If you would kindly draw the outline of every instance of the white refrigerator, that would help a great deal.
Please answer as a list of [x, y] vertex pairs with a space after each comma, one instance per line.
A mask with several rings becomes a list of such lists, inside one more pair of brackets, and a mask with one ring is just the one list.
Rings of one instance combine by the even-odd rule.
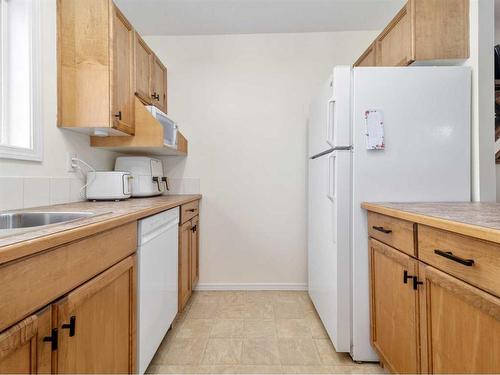
[[[470, 201], [471, 190], [470, 153], [471, 138], [470, 134], [471, 72], [467, 67], [354, 68], [337, 66], [311, 105], [309, 121], [308, 170], [308, 256], [309, 294], [337, 351], [350, 353], [353, 359], [359, 361], [374, 361], [378, 359], [370, 344], [369, 301], [368, 234], [366, 213], [360, 206], [362, 202]], [[383, 121], [384, 150], [367, 149], [367, 128], [366, 111], [375, 111]]]

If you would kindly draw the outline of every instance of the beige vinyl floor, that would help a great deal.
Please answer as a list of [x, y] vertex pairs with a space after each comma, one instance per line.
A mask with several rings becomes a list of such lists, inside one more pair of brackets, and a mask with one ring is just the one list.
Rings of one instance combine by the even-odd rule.
[[336, 353], [306, 292], [295, 292], [259, 291], [257, 292], [194, 292], [184, 312], [178, 318], [160, 346], [147, 371], [153, 374], [157, 373], [180, 374], [184, 373], [215, 374], [306, 374], [369, 373], [385, 373], [378, 364], [355, 364], [347, 353]]

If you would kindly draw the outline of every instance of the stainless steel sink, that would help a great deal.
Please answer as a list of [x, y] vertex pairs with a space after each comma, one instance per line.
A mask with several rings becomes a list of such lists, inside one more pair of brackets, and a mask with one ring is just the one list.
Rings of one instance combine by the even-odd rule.
[[5, 229], [15, 229], [35, 227], [58, 223], [62, 223], [94, 216], [95, 214], [91, 212], [21, 212], [17, 213], [6, 213], [0, 214], [0, 230]]

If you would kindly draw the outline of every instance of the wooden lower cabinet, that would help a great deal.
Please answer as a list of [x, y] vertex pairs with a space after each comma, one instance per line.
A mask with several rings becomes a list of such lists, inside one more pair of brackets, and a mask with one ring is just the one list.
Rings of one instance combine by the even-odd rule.
[[179, 231], [179, 253], [178, 257], [179, 263], [179, 277], [178, 281], [179, 297], [178, 305], [179, 312], [183, 310], [190, 297], [191, 293], [190, 266], [190, 253], [191, 231], [191, 221], [188, 221], [181, 225]]
[[56, 353], [55, 369], [56, 373], [135, 373], [135, 312], [136, 256], [132, 255], [93, 279], [76, 289], [54, 305], [56, 319], [59, 332], [59, 347]]
[[48, 307], [18, 323], [0, 335], [0, 374], [13, 373], [20, 374], [35, 373], [51, 373], [51, 341], [58, 338], [51, 336], [52, 322], [52, 310], [50, 305]]
[[[179, 228], [179, 263], [178, 267], [179, 271], [178, 286], [178, 312], [183, 311], [191, 295], [194, 288], [197, 284], [199, 279], [199, 216], [197, 215], [187, 220], [186, 216], [181, 214], [181, 224]], [[189, 204], [181, 207], [181, 212], [186, 211]], [[196, 202], [196, 207], [198, 207], [198, 202]], [[196, 208], [197, 213], [199, 208]], [[194, 210], [192, 207], [190, 210]]]
[[456, 278], [420, 262], [419, 267], [419, 279], [424, 282], [420, 288], [422, 361], [424, 372], [433, 373], [498, 373], [500, 369], [500, 299], [492, 295], [474, 287]]
[[418, 331], [418, 294], [413, 290], [412, 276], [417, 275], [417, 261], [410, 257], [376, 240], [370, 239], [371, 314], [371, 334], [372, 344], [379, 354], [382, 361], [390, 371], [402, 373], [420, 373], [419, 360]]
[[464, 373], [500, 373], [500, 298], [433, 267], [371, 237], [369, 244], [370, 266], [371, 314], [371, 331], [372, 345], [378, 353], [383, 364], [393, 373], [445, 373], [449, 374]]
[[190, 247], [190, 252], [191, 256], [190, 263], [191, 288], [192, 290], [197, 285], [199, 277], [199, 217], [197, 216], [191, 220], [192, 226], [191, 230]]

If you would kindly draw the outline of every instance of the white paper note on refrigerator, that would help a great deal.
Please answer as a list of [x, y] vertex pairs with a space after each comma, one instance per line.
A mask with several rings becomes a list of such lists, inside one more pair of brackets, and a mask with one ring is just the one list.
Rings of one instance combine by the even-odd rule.
[[383, 113], [379, 110], [365, 110], [366, 134], [366, 146], [368, 150], [385, 150], [384, 130]]

